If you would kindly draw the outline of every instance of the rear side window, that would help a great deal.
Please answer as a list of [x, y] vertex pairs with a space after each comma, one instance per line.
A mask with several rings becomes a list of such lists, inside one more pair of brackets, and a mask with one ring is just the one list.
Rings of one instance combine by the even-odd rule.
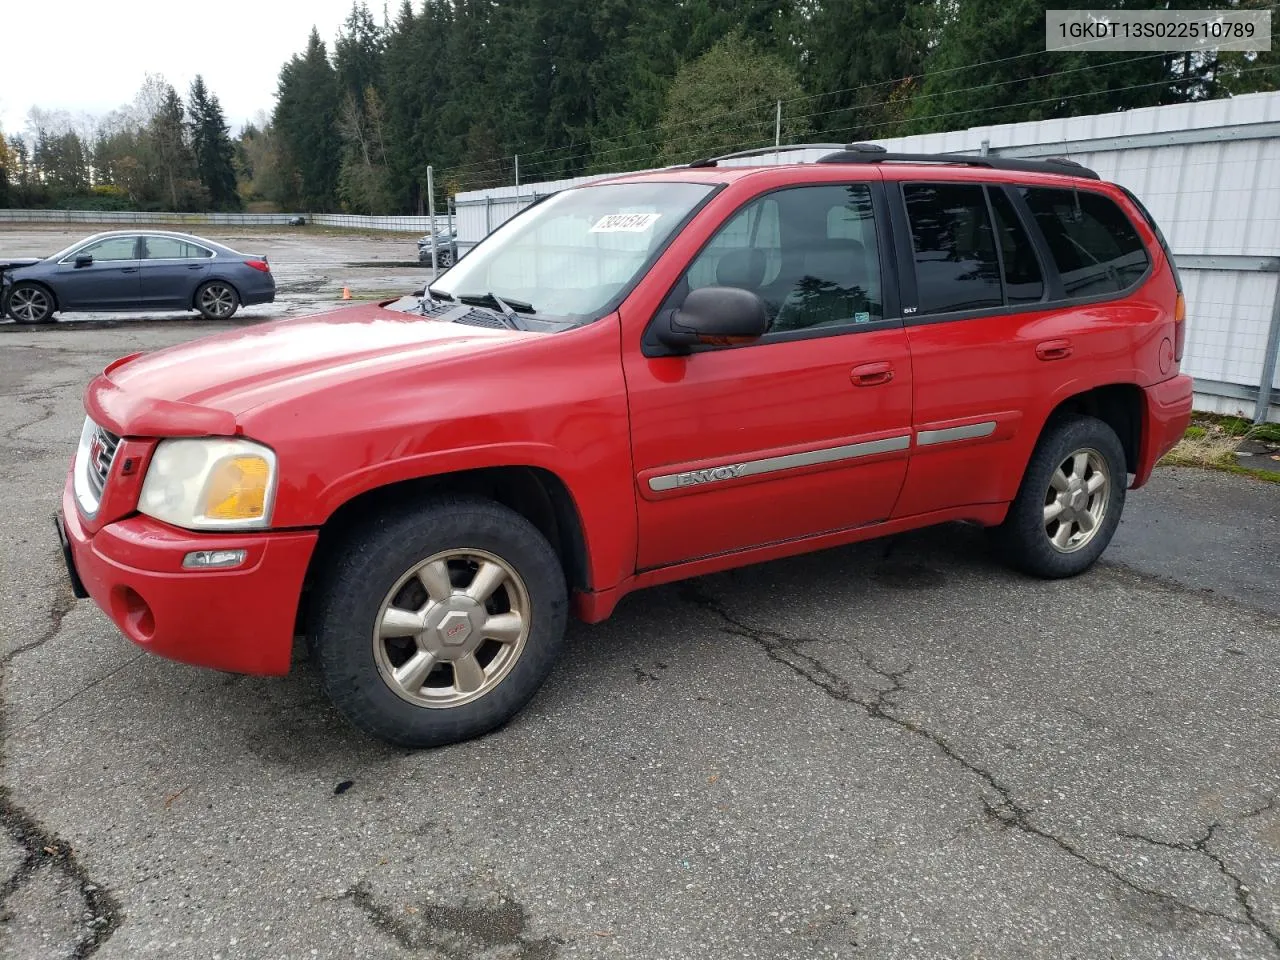
[[1135, 228], [1111, 198], [1093, 192], [1050, 188], [1021, 188], [1021, 192], [1044, 236], [1062, 280], [1067, 298], [1099, 296], [1122, 291], [1136, 284], [1147, 271], [1149, 259]]
[[1003, 296], [995, 238], [983, 187], [979, 185], [951, 183], [904, 184], [903, 191], [912, 238], [920, 313], [941, 313], [1003, 306]]
[[197, 245], [176, 238], [162, 237], [143, 237], [143, 254], [145, 259], [195, 259], [209, 257], [213, 255], [212, 251]]
[[1041, 301], [1044, 295], [1044, 285], [1042, 273], [1035, 249], [1008, 196], [999, 188], [990, 188], [989, 194], [995, 218], [997, 235], [999, 242], [1006, 298], [1009, 304], [1020, 304]]

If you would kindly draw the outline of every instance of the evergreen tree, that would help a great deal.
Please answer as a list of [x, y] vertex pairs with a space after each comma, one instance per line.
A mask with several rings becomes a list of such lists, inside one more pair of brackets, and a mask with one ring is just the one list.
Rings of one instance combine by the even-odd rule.
[[821, 96], [792, 108], [816, 115], [812, 121], [816, 130], [837, 132], [842, 142], [887, 135], [888, 122], [901, 118], [901, 99], [912, 91], [912, 78], [918, 75], [926, 55], [926, 35], [922, 28], [933, 5], [923, 0], [825, 0], [811, 12], [804, 34], [803, 78], [808, 93]]
[[208, 192], [212, 208], [216, 210], [238, 210], [242, 205], [237, 189], [237, 180], [234, 162], [234, 149], [218, 98], [208, 91], [201, 75], [197, 75], [190, 89], [190, 140], [198, 178]]
[[182, 202], [193, 195], [194, 162], [187, 137], [186, 114], [183, 102], [173, 87], [165, 84], [161, 92], [159, 104], [148, 125], [147, 138], [153, 149], [164, 178], [167, 196], [174, 211], [193, 204]]
[[385, 45], [384, 31], [377, 25], [363, 0], [357, 0], [345, 21], [334, 46], [334, 67], [341, 94], [349, 94], [358, 101], [369, 87], [381, 87], [382, 56]]
[[340, 141], [336, 130], [340, 101], [336, 76], [318, 32], [313, 27], [305, 54], [292, 58], [281, 70], [273, 126], [281, 140], [281, 146], [297, 173], [300, 201], [310, 209], [324, 211], [336, 207], [336, 190], [340, 161]]

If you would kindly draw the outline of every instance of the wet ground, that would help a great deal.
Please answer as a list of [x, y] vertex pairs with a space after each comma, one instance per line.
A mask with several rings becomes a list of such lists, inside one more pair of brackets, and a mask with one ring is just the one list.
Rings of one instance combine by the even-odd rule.
[[[191, 232], [245, 253], [268, 256], [277, 284], [277, 298], [274, 303], [243, 308], [235, 319], [241, 323], [309, 314], [341, 305], [344, 286], [356, 300], [399, 296], [421, 287], [431, 273], [417, 263], [416, 234], [395, 233], [349, 233], [317, 227], [289, 228], [199, 226]], [[47, 256], [103, 228], [82, 224], [60, 225], [0, 224], [0, 259]], [[194, 312], [172, 311], [146, 312], [134, 311], [126, 313], [77, 313], [58, 316], [59, 324], [113, 324], [133, 320], [171, 320], [201, 323]], [[0, 330], [15, 326], [7, 317], [0, 324]]]
[[[630, 596], [606, 624], [573, 628], [565, 657], [531, 707], [498, 734], [453, 748], [415, 753], [377, 745], [349, 729], [325, 702], [305, 656], [287, 679], [242, 679], [142, 655], [89, 603], [71, 601], [50, 521], [82, 419], [81, 387], [113, 357], [190, 337], [183, 324], [124, 323], [109, 329], [18, 330], [0, 339], [0, 694], [0, 958], [527, 958], [1127, 958], [1280, 958], [1280, 487], [1233, 475], [1166, 469], [1132, 497], [1106, 562], [1076, 580], [1046, 584], [1009, 573], [988, 559], [979, 531], [954, 526], [742, 570]], [[335, 283], [342, 266], [307, 268]]]

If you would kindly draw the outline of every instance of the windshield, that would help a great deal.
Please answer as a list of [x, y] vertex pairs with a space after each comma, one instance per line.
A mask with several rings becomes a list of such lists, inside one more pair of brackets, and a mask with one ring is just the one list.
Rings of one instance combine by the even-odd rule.
[[484, 242], [431, 285], [431, 294], [459, 300], [491, 301], [494, 295], [518, 310], [528, 308], [539, 317], [573, 321], [597, 318], [619, 294], [628, 289], [644, 266], [691, 210], [713, 190], [712, 185], [668, 182], [609, 184], [569, 189], [544, 200], [505, 222]]

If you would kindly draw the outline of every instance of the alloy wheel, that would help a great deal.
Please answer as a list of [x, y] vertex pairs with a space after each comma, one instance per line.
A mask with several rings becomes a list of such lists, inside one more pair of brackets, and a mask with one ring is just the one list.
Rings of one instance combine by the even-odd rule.
[[529, 636], [531, 613], [529, 595], [523, 580], [508, 563], [490, 552], [472, 549], [453, 549], [436, 554], [409, 569], [388, 592], [378, 612], [372, 638], [379, 675], [393, 692], [410, 703], [431, 708], [451, 708], [479, 699], [499, 685], [519, 659]]
[[205, 287], [200, 294], [200, 307], [203, 312], [218, 319], [223, 319], [230, 316], [234, 309], [235, 303], [235, 295], [231, 288], [223, 284], [214, 283]]
[[34, 287], [21, 287], [11, 292], [9, 300], [9, 310], [17, 321], [23, 323], [37, 323], [47, 319], [50, 312], [51, 304], [49, 296], [41, 289]]
[[1083, 448], [1073, 452], [1061, 462], [1051, 475], [1043, 506], [1044, 531], [1054, 549], [1063, 553], [1075, 552], [1090, 542], [1101, 526], [1110, 500], [1111, 476], [1105, 458], [1093, 448]]

